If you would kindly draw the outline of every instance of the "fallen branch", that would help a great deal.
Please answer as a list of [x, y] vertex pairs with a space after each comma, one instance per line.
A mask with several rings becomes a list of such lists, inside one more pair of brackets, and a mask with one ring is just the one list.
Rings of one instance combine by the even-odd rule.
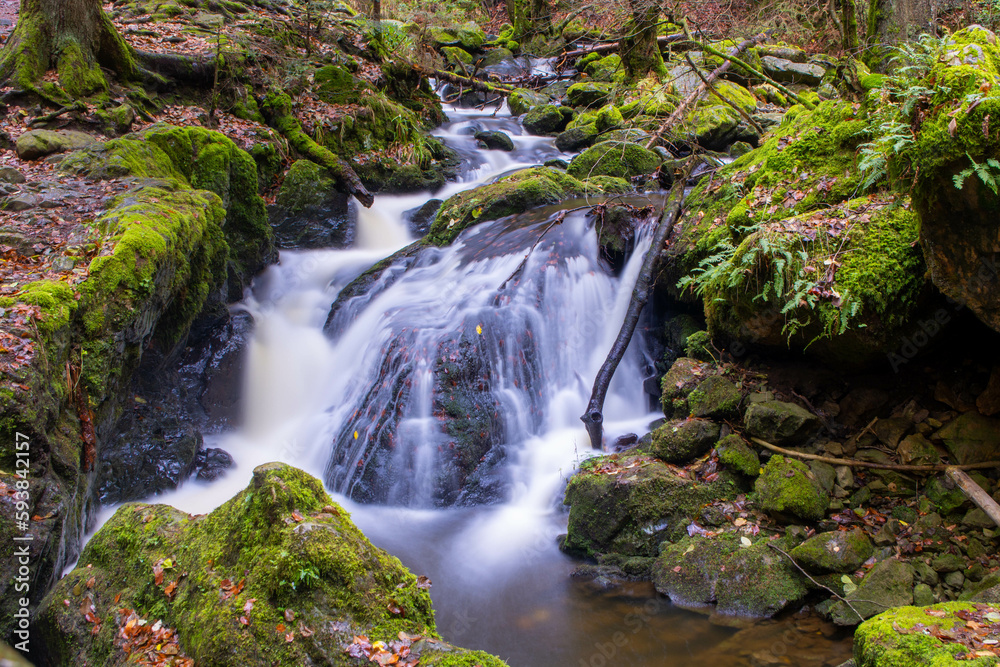
[[[562, 58], [566, 59], [579, 57], [593, 53], [606, 53], [618, 51], [620, 47], [620, 43], [616, 41], [566, 52], [562, 54]], [[684, 33], [677, 33], [664, 36], [660, 36], [656, 39], [660, 45], [670, 44], [681, 41], [687, 38]]]
[[375, 198], [365, 187], [350, 165], [344, 160], [306, 135], [291, 110], [291, 99], [285, 94], [271, 93], [261, 104], [261, 109], [269, 125], [285, 137], [294, 149], [310, 160], [325, 168], [337, 182], [340, 188], [357, 198], [360, 203], [367, 208], [373, 204]]
[[760, 135], [764, 135], [764, 128], [756, 121], [743, 109], [726, 96], [719, 92], [695, 64], [686, 52], [684, 56], [689, 65], [705, 85], [707, 90], [733, 109], [747, 121]]
[[956, 466], [949, 466], [946, 470], [946, 474], [950, 477], [968, 498], [1000, 527], [1000, 505], [979, 486], [971, 477]]
[[638, 322], [642, 310], [648, 300], [654, 268], [663, 250], [681, 210], [687, 176], [694, 163], [690, 158], [684, 166], [684, 176], [676, 180], [668, 196], [668, 203], [663, 212], [640, 270], [625, 317], [618, 335], [605, 361], [602, 365], [595, 379], [590, 399], [585, 414], [579, 417], [585, 424], [593, 449], [602, 449], [603, 433], [603, 405], [610, 382], [627, 348]]
[[681, 118], [688, 108], [698, 100], [708, 89], [712, 82], [719, 78], [721, 74], [728, 70], [736, 56], [765, 38], [767, 33], [761, 33], [730, 49], [728, 54], [723, 55], [724, 59], [723, 63], [704, 78], [702, 84], [684, 100], [653, 134], [646, 145], [646, 149], [652, 149], [661, 136]]
[[465, 86], [481, 92], [488, 92], [506, 95], [513, 91], [512, 87], [501, 84], [492, 84], [482, 80], [437, 69], [430, 69], [414, 66], [415, 70], [425, 77]]
[[706, 44], [701, 45], [705, 52], [720, 57], [727, 58], [734, 64], [742, 68], [751, 74], [772, 85], [777, 88], [784, 94], [810, 110], [816, 108], [813, 104], [788, 88], [747, 63], [747, 62], [737, 57], [739, 53], [728, 56], [724, 53]]
[[[843, 602], [857, 615], [859, 619], [864, 620], [864, 618], [851, 603], [851, 602], [831, 588], [821, 583], [815, 579], [798, 564], [791, 555], [775, 545], [772, 541], [766, 544], [784, 556], [806, 577], [815, 585], [826, 590], [839, 600]], [[886, 605], [870, 600], [857, 600], [856, 598], [855, 602], [866, 602], [878, 605], [887, 608]]]
[[950, 470], [971, 470], [995, 468], [1000, 468], [1000, 461], [995, 461], [961, 465], [939, 464], [915, 465], [880, 463], [851, 459], [831, 457], [804, 453], [779, 447], [759, 438], [750, 438], [753, 442], [769, 450], [783, 455], [806, 460], [813, 460], [839, 466], [860, 467], [908, 472], [946, 472]]

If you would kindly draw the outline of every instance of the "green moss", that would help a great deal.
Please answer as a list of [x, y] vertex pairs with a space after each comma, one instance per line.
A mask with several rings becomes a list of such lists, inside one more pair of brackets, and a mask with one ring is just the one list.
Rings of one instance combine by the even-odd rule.
[[[921, 630], [921, 628], [938, 627], [945, 632], [965, 627], [965, 621], [954, 615], [960, 611], [974, 611], [973, 605], [967, 603], [949, 602], [928, 608], [907, 606], [891, 609], [862, 623], [855, 631], [854, 658], [859, 667], [918, 667], [924, 665], [938, 667], [993, 667], [997, 659], [985, 657], [960, 661], [959, 657], [968, 653], [968, 649], [957, 643], [947, 643]], [[944, 617], [938, 617], [927, 614], [928, 609], [946, 612]]]
[[757, 453], [747, 445], [745, 441], [738, 434], [730, 434], [719, 441], [716, 445], [719, 461], [728, 467], [749, 477], [756, 477], [760, 474], [761, 466]]
[[677, 463], [688, 461], [709, 451], [719, 439], [720, 429], [719, 425], [704, 419], [685, 419], [677, 421], [669, 421], [655, 429], [652, 433], [651, 451], [656, 456], [664, 461]]
[[582, 192], [585, 188], [581, 182], [561, 171], [546, 167], [538, 167], [517, 172], [494, 183], [456, 194], [443, 204], [427, 236], [427, 241], [436, 245], [445, 245], [452, 242], [462, 230], [473, 224], [523, 212], [532, 208], [548, 204], [555, 204], [571, 193]]
[[595, 145], [573, 158], [567, 171], [570, 175], [581, 179], [601, 175], [627, 179], [638, 175], [651, 174], [663, 160], [657, 154], [633, 143], [606, 141]]
[[767, 511], [790, 515], [804, 520], [815, 521], [822, 519], [829, 504], [829, 499], [818, 486], [807, 466], [800, 461], [777, 455], [771, 458], [756, 481], [755, 486], [759, 506]]
[[[472, 654], [437, 641], [430, 596], [396, 558], [372, 546], [350, 520], [346, 512], [331, 501], [318, 480], [282, 464], [269, 464], [256, 468], [251, 486], [206, 516], [192, 517], [166, 506], [136, 504], [123, 506], [87, 545], [77, 569], [61, 580], [40, 612], [40, 634], [50, 639], [63, 632], [87, 642], [69, 650], [95, 663], [112, 651], [117, 630], [113, 613], [121, 607], [134, 609], [143, 617], [177, 629], [185, 653], [200, 663], [216, 665], [305, 664], [315, 652], [340, 657], [355, 635], [365, 634], [374, 642], [395, 640], [401, 632], [427, 637], [442, 664], [462, 665], [467, 655], [499, 667], [504, 663], [483, 654]], [[73, 587], [93, 576], [92, 603], [108, 628], [91, 640], [89, 623], [81, 622], [76, 609], [66, 609], [60, 600], [73, 596]], [[152, 567], [159, 562], [164, 568], [163, 584], [156, 584]], [[164, 594], [168, 582], [177, 583], [172, 598]], [[241, 582], [242, 592], [227, 594], [227, 587]], [[311, 628], [315, 633], [307, 638], [301, 628]], [[285, 633], [294, 631], [294, 641], [286, 641]], [[333, 664], [347, 664], [346, 656]], [[71, 654], [56, 656], [64, 662]]]

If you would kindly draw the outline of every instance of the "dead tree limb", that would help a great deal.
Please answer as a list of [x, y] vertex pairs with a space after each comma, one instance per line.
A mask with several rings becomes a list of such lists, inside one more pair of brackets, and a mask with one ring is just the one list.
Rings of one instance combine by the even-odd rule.
[[695, 64], [687, 52], [684, 56], [689, 65], [699, 78], [705, 84], [708, 91], [733, 109], [747, 121], [760, 135], [764, 135], [764, 128], [756, 121], [743, 109], [726, 96], [716, 89], [712, 83], [708, 81], [706, 77], [702, 72]]
[[338, 184], [339, 188], [357, 198], [360, 203], [367, 208], [373, 204], [375, 198], [366, 188], [352, 168], [347, 162], [331, 151], [313, 140], [303, 131], [300, 123], [292, 112], [291, 99], [284, 93], [272, 93], [261, 103], [261, 109], [269, 125], [286, 138], [291, 146], [305, 157], [326, 169]]
[[785, 86], [743, 60], [737, 57], [739, 54], [728, 55], [707, 44], [703, 44], [702, 47], [705, 52], [718, 57], [727, 58], [734, 64], [742, 68], [751, 74], [764, 81], [774, 86], [784, 94], [798, 103], [811, 110], [816, 106]]
[[[566, 52], [561, 57], [565, 59], [579, 57], [593, 53], [606, 53], [615, 52], [620, 49], [620, 43], [616, 41]], [[688, 37], [683, 33], [677, 33], [664, 36], [659, 36], [657, 40], [660, 46], [677, 42], [682, 41]]]
[[719, 78], [721, 74], [728, 70], [736, 56], [765, 38], [767, 33], [761, 33], [730, 49], [728, 54], [724, 54], [724, 62], [703, 79], [703, 83], [682, 102], [654, 133], [646, 145], [646, 149], [651, 149], [665, 132], [681, 118], [689, 107], [697, 101], [708, 89], [712, 82]]
[[787, 456], [805, 460], [813, 460], [838, 466], [860, 467], [908, 472], [928, 472], [926, 473], [983, 469], [1000, 468], [1000, 461], [995, 461], [961, 465], [936, 464], [916, 465], [879, 463], [860, 460], [831, 457], [804, 453], [779, 447], [759, 438], [750, 438], [753, 442], [773, 452]]
[[437, 69], [430, 69], [417, 66], [414, 66], [415, 70], [423, 76], [451, 83], [458, 85], [462, 85], [478, 91], [505, 95], [511, 93], [514, 88], [501, 84], [492, 84], [482, 80]]
[[971, 477], [956, 466], [949, 466], [946, 473], [970, 500], [984, 512], [993, 521], [1000, 527], [1000, 505], [979, 486]]
[[618, 335], [605, 361], [602, 365], [595, 379], [590, 399], [585, 414], [579, 417], [585, 424], [593, 449], [602, 449], [603, 433], [603, 407], [608, 387], [615, 372], [626, 351], [643, 309], [648, 299], [654, 270], [681, 210], [685, 184], [693, 162], [689, 159], [684, 168], [684, 176], [676, 180], [668, 196], [668, 202], [662, 214], [637, 278], [628, 309]]

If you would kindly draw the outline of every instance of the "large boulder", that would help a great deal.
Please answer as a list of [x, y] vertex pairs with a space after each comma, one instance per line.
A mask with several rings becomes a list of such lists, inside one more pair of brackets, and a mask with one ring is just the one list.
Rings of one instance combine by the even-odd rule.
[[662, 160], [659, 155], [636, 144], [629, 142], [604, 141], [595, 145], [573, 158], [567, 171], [572, 176], [582, 179], [602, 175], [628, 179], [634, 176], [650, 174], [661, 164]]
[[593, 82], [580, 82], [574, 84], [568, 88], [566, 95], [568, 104], [574, 107], [598, 108], [606, 104], [610, 99], [613, 92], [613, 86], [607, 83]]
[[[713, 604], [719, 615], [759, 618], [769, 617], [805, 597], [809, 591], [806, 580], [779, 551], [770, 547], [771, 539], [762, 535], [755, 541], [736, 533], [729, 532], [713, 537], [692, 536], [664, 545], [653, 567], [653, 580], [657, 590], [670, 598], [674, 604], [695, 608]], [[779, 540], [773, 545], [785, 549], [789, 547], [785, 540]]]
[[549, 103], [552, 99], [544, 94], [530, 89], [522, 88], [516, 88], [507, 97], [508, 106], [512, 115], [519, 116], [526, 113], [535, 107]]
[[527, 131], [536, 135], [544, 135], [557, 134], [564, 129], [572, 116], [572, 109], [551, 104], [544, 104], [532, 108], [522, 118], [522, 124]]
[[[959, 637], [967, 633], [969, 621], [999, 610], [961, 602], [948, 602], [927, 607], [903, 606], [885, 611], [859, 625], [854, 634], [854, 663], [859, 667], [994, 667], [997, 661], [995, 653], [991, 655], [993, 646], [980, 644], [987, 652], [980, 656], [967, 657], [977, 647], [959, 641]], [[979, 625], [989, 625], [991, 621], [987, 618]]]
[[798, 563], [811, 572], [819, 574], [834, 573], [852, 573], [859, 569], [873, 554], [874, 548], [867, 534], [859, 528], [849, 531], [833, 531], [817, 534], [794, 548], [790, 554]]
[[821, 83], [826, 71], [821, 65], [796, 62], [771, 55], [765, 55], [761, 57], [764, 73], [776, 81], [783, 83], [799, 83], [816, 86]]
[[665, 461], [675, 463], [686, 462], [707, 452], [713, 447], [720, 437], [720, 426], [712, 421], [701, 419], [685, 419], [665, 423], [652, 432], [651, 445], [651, 450], [654, 455]]
[[77, 150], [88, 146], [96, 142], [93, 136], [83, 132], [73, 131], [31, 130], [20, 135], [15, 143], [15, 150], [19, 158], [23, 160], [34, 160], [55, 153]]
[[747, 431], [750, 435], [764, 440], [776, 445], [801, 444], [816, 432], [819, 427], [819, 420], [814, 414], [797, 404], [778, 401], [765, 401], [751, 404], [747, 409], [744, 416]]
[[738, 490], [722, 477], [710, 483], [699, 483], [692, 479], [681, 477], [667, 464], [647, 456], [637, 455], [628, 456], [615, 455], [587, 460], [567, 486], [564, 503], [570, 507], [567, 535], [561, 547], [569, 553], [592, 558], [609, 554], [646, 557], [656, 556], [661, 541], [679, 539], [686, 535], [686, 528], [707, 502], [736, 494]]
[[255, 469], [251, 486], [209, 514], [194, 517], [164, 505], [124, 505], [88, 543], [77, 566], [44, 599], [38, 611], [36, 627], [38, 644], [48, 664], [131, 664], [136, 653], [151, 651], [162, 660], [186, 658], [200, 664], [239, 666], [285, 664], [352, 665], [375, 652], [380, 641], [387, 652], [411, 651], [428, 665], [447, 654], [449, 659], [499, 667], [505, 663], [484, 653], [463, 651], [438, 640], [427, 585], [408, 572], [397, 559], [370, 544], [342, 508], [332, 502], [319, 481], [285, 464], [266, 464]]
[[737, 417], [742, 399], [742, 393], [732, 381], [720, 376], [713, 376], [702, 381], [688, 396], [688, 403], [691, 416], [719, 420]]

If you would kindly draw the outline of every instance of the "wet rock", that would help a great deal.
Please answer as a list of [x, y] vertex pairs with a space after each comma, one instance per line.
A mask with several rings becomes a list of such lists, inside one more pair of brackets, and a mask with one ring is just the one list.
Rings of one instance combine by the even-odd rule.
[[403, 217], [407, 224], [408, 228], [413, 235], [418, 238], [424, 236], [429, 230], [437, 213], [443, 204], [443, 201], [439, 199], [430, 199], [419, 207], [407, 211], [403, 213]]
[[561, 547], [567, 553], [592, 558], [602, 554], [615, 554], [623, 556], [656, 556], [660, 543], [667, 539], [680, 539], [686, 535], [686, 528], [706, 504], [717, 499], [730, 497], [736, 491], [725, 475], [710, 483], [698, 483], [679, 477], [663, 462], [645, 455], [618, 455], [587, 460], [580, 471], [571, 478], [565, 494], [565, 504], [570, 506], [567, 536]]
[[593, 144], [599, 135], [596, 124], [593, 123], [569, 128], [560, 133], [556, 137], [555, 144], [558, 149], [563, 152], [575, 152]]
[[[715, 603], [717, 614], [758, 618], [769, 617], [805, 597], [808, 591], [805, 579], [783, 555], [769, 547], [770, 540], [763, 536], [748, 547], [737, 533], [727, 533], [711, 539], [698, 536], [684, 538], [671, 544], [665, 544], [653, 568], [653, 580], [657, 590], [670, 598], [674, 604], [689, 607], [701, 607]], [[781, 540], [774, 544], [787, 549], [790, 545]]]
[[829, 505], [829, 498], [823, 491], [807, 466], [800, 461], [776, 455], [769, 460], [755, 483], [755, 490], [758, 496], [758, 503], [762, 510], [779, 514], [785, 514], [809, 521], [817, 521], [823, 518]]
[[[374, 641], [398, 641], [401, 632], [428, 638], [410, 647], [423, 664], [433, 664], [443, 658], [491, 667], [503, 667], [503, 662], [485, 653], [464, 651], [436, 639], [431, 599], [426, 589], [393, 557], [370, 544], [344, 511], [329, 498], [320, 481], [284, 464], [274, 463], [256, 467], [249, 487], [211, 513], [194, 517], [165, 505], [130, 504], [120, 509], [86, 546], [79, 566], [57, 583], [39, 607], [35, 632], [49, 664], [107, 664], [106, 657], [118, 651], [119, 626], [124, 626], [128, 615], [115, 616], [119, 609], [133, 609], [139, 618], [175, 630], [180, 643], [161, 642], [196, 663], [222, 667], [272, 664], [275, 655], [282, 655], [288, 664], [339, 664], [355, 635], [364, 635]], [[93, 633], [94, 626], [80, 611], [81, 604], [93, 610], [105, 632]], [[287, 622], [294, 642], [273, 627]]]
[[814, 574], [836, 573], [852, 573], [860, 568], [875, 551], [871, 541], [865, 532], [858, 527], [851, 531], [832, 531], [815, 535], [793, 549], [790, 554], [798, 563]]
[[720, 429], [719, 424], [703, 419], [688, 419], [668, 422], [653, 431], [651, 452], [662, 460], [675, 463], [689, 461], [709, 451], [719, 439]]
[[83, 132], [71, 131], [31, 130], [18, 137], [15, 147], [18, 157], [24, 160], [34, 160], [52, 154], [81, 149], [97, 142], [92, 136]]
[[843, 601], [836, 602], [831, 608], [831, 617], [836, 624], [848, 626], [855, 625], [866, 619], [881, 613], [886, 609], [913, 604], [913, 570], [911, 566], [893, 558], [878, 563], [868, 572], [855, 591], [845, 596], [850, 606]]
[[754, 436], [776, 445], [789, 445], [802, 443], [817, 431], [820, 425], [818, 418], [806, 409], [796, 404], [777, 401], [766, 401], [751, 404], [747, 409], [744, 416], [747, 432]]
[[965, 559], [955, 554], [947, 553], [936, 556], [930, 564], [933, 569], [940, 574], [953, 572], [965, 569], [966, 565]]
[[567, 101], [570, 106], [575, 107], [598, 108], [609, 102], [612, 91], [612, 84], [596, 82], [582, 82], [571, 85], [566, 92]]
[[602, 141], [572, 159], [568, 169], [569, 174], [581, 179], [601, 175], [628, 179], [634, 176], [652, 174], [662, 161], [657, 154], [633, 143], [624, 142]]
[[535, 107], [550, 103], [551, 99], [549, 96], [530, 89], [522, 88], [516, 88], [507, 96], [507, 101], [510, 111], [513, 116], [519, 116], [526, 113]]
[[731, 434], [719, 440], [716, 446], [719, 461], [729, 468], [737, 471], [749, 477], [759, 476], [761, 464], [757, 452], [750, 448], [738, 434]]
[[733, 382], [720, 376], [713, 376], [702, 381], [697, 386], [687, 397], [690, 415], [709, 419], [720, 420], [737, 417], [742, 399], [742, 393]]
[[1000, 459], [1000, 420], [982, 416], [974, 411], [962, 415], [950, 422], [937, 432], [934, 437], [943, 441], [952, 461], [961, 465], [983, 462]]
[[222, 449], [218, 448], [208, 448], [199, 451], [195, 459], [194, 466], [197, 478], [204, 481], [213, 481], [224, 475], [227, 470], [233, 466], [235, 462], [230, 454]]
[[595, 125], [598, 132], [604, 133], [617, 128], [621, 126], [624, 121], [622, 114], [616, 106], [610, 104], [603, 107], [598, 111], [595, 122]]
[[309, 160], [297, 160], [290, 168], [281, 187], [275, 203], [269, 210], [269, 218], [278, 246], [285, 249], [334, 248], [345, 247], [352, 242], [354, 233], [348, 209], [349, 196], [339, 192], [333, 180], [320, 166]]
[[803, 83], [808, 85], [817, 86], [821, 83], [826, 71], [823, 67], [813, 64], [792, 62], [786, 59], [768, 55], [762, 57], [763, 72], [773, 79], [781, 83]]
[[557, 134], [564, 129], [572, 116], [572, 109], [551, 104], [545, 104], [533, 108], [523, 116], [522, 123], [525, 129], [529, 132], [536, 135], [544, 135]]
[[505, 151], [509, 152], [514, 150], [514, 144], [510, 136], [503, 132], [499, 131], [480, 131], [474, 135], [476, 140], [484, 147], [488, 149]]

